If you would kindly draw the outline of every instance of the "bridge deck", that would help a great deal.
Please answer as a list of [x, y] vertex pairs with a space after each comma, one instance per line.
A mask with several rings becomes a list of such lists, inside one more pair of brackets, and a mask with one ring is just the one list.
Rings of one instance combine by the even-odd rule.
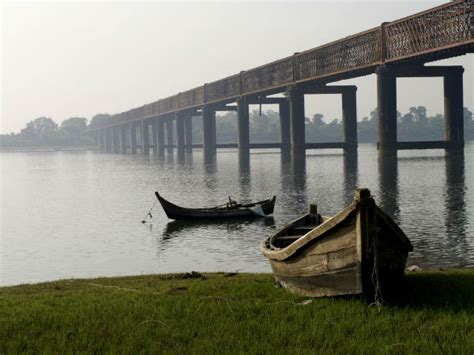
[[474, 51], [474, 0], [458, 0], [388, 23], [384, 23], [378, 27], [257, 67], [174, 95], [112, 116], [107, 125], [96, 128], [104, 128], [142, 119], [160, 116], [184, 110], [200, 108], [205, 105], [230, 102], [241, 96], [259, 94], [271, 94], [285, 91], [288, 86], [317, 82], [326, 83], [373, 73], [377, 67], [384, 64], [405, 62], [414, 63], [422, 63], [456, 56]]

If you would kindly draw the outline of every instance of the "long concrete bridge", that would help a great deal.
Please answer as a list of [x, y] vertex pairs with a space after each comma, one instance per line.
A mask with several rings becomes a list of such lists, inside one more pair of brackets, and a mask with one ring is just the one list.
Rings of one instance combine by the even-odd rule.
[[[474, 52], [474, 0], [457, 0], [392, 22], [384, 23], [375, 28], [242, 72], [112, 116], [108, 121], [91, 129], [96, 135], [96, 142], [102, 151], [121, 153], [136, 153], [138, 146], [143, 154], [158, 153], [169, 147], [177, 147], [178, 154], [197, 146], [203, 146], [205, 157], [215, 156], [217, 147], [238, 147], [240, 156], [246, 158], [252, 148], [279, 148], [297, 158], [305, 157], [305, 149], [332, 148], [342, 148], [346, 153], [357, 152], [356, 86], [327, 85], [334, 82], [375, 73], [377, 77], [378, 148], [380, 156], [395, 155], [398, 149], [444, 149], [448, 152], [462, 152], [464, 147], [463, 108], [463, 68], [459, 66], [425, 66], [425, 63]], [[397, 142], [397, 115], [396, 81], [398, 77], [444, 77], [445, 140], [428, 142]], [[342, 98], [344, 141], [331, 143], [305, 143], [304, 97], [309, 94], [341, 94]], [[269, 143], [251, 144], [249, 138], [249, 104], [270, 104], [279, 106], [281, 139], [280, 143]], [[238, 122], [238, 143], [219, 145], [216, 138], [216, 115], [217, 111], [236, 111]], [[192, 144], [192, 117], [202, 116], [203, 132], [203, 145]], [[283, 93], [285, 97], [271, 97]]]

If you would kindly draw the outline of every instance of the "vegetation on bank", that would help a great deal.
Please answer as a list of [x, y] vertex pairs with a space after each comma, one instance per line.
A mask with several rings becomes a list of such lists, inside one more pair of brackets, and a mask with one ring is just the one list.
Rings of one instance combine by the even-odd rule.
[[37, 352], [117, 352], [134, 353], [138, 351], [193, 353], [334, 353], [460, 353], [473, 354], [474, 348], [474, 269], [409, 273], [407, 277], [402, 295], [396, 305], [378, 307], [368, 305], [358, 298], [309, 299], [293, 295], [281, 288], [274, 288], [272, 276], [267, 274], [205, 274], [159, 275], [81, 280], [67, 280], [38, 284], [0, 288], [0, 353]]
[[[64, 121], [58, 126], [51, 118], [41, 117], [28, 123], [26, 127], [18, 134], [0, 135], [0, 148], [5, 147], [72, 146], [92, 146], [94, 142], [91, 136], [83, 133], [86, 128], [93, 128], [112, 119], [109, 114], [99, 114], [94, 116], [88, 125], [86, 118], [74, 117]], [[445, 134], [444, 130], [445, 124], [443, 115], [427, 116], [427, 110], [424, 106], [410, 107], [408, 112], [404, 114], [398, 112], [397, 119], [399, 141], [423, 141], [444, 140]], [[279, 112], [270, 111], [262, 112], [254, 111], [250, 115], [250, 141], [255, 142], [280, 142]], [[326, 119], [320, 114], [316, 114], [311, 118], [306, 118], [306, 142], [338, 142], [343, 140], [343, 127], [340, 119]], [[224, 115], [218, 117], [216, 121], [217, 138], [219, 143], [230, 143], [237, 142], [238, 133], [236, 112], [228, 112]], [[377, 113], [375, 109], [368, 117], [364, 117], [357, 124], [359, 143], [376, 143]], [[464, 114], [465, 140], [474, 140], [474, 122], [472, 112], [465, 106]], [[200, 117], [195, 117], [193, 124], [193, 142], [202, 143], [202, 122]]]

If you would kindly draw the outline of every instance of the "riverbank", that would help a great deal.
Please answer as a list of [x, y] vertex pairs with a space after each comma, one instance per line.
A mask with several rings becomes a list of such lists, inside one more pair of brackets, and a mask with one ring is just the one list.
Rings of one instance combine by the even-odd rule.
[[65, 151], [91, 151], [98, 149], [94, 146], [32, 146], [16, 147], [12, 147], [0, 146], [0, 152], [42, 152]]
[[60, 281], [0, 288], [0, 353], [35, 352], [136, 352], [142, 350], [153, 352], [210, 353], [246, 352], [257, 353], [283, 352], [294, 353], [334, 353], [375, 352], [472, 353], [474, 349], [474, 269], [467, 270], [425, 271], [407, 274], [403, 298], [396, 305], [380, 307], [370, 306], [356, 298], [312, 299], [295, 296], [282, 289], [274, 287], [272, 276], [267, 274], [202, 274], [157, 275]]

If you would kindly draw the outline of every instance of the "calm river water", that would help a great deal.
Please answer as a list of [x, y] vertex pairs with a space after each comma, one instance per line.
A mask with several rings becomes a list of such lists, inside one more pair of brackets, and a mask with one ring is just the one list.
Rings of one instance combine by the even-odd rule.
[[[331, 215], [351, 202], [355, 187], [369, 187], [378, 203], [399, 223], [415, 246], [408, 263], [426, 267], [474, 267], [474, 144], [468, 144], [463, 158], [446, 158], [443, 151], [421, 151], [399, 152], [398, 160], [379, 163], [374, 145], [360, 145], [357, 160], [347, 158], [339, 151], [308, 151], [305, 164], [295, 164], [282, 157], [278, 151], [252, 151], [250, 163], [239, 162], [236, 150], [219, 150], [215, 164], [205, 164], [200, 150], [178, 159], [176, 152], [160, 157], [103, 154], [95, 152], [0, 152], [1, 174], [1, 245], [0, 283], [6, 285], [36, 282], [57, 279], [191, 271], [218, 271], [269, 272], [270, 268], [259, 251], [259, 242], [276, 231], [279, 226], [306, 212], [309, 202], [316, 202], [321, 213]], [[186, 224], [169, 221], [157, 204], [147, 225], [140, 222], [155, 201], [154, 190], [174, 202], [187, 206], [217, 205], [225, 202], [229, 195], [238, 200], [261, 199], [277, 196], [274, 218], [246, 222], [210, 224]]]

